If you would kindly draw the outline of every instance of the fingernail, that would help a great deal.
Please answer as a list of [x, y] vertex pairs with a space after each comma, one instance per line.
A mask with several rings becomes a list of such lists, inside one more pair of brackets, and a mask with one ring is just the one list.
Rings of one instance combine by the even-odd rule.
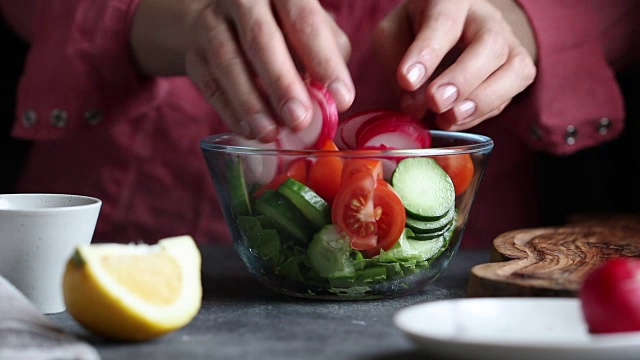
[[435, 92], [435, 98], [439, 105], [441, 111], [447, 110], [457, 99], [458, 95], [458, 91], [456, 86], [448, 84], [449, 85], [444, 85], [437, 88]]
[[304, 107], [300, 101], [296, 100], [290, 100], [286, 102], [283, 108], [283, 116], [286, 123], [288, 127], [292, 129], [296, 129], [300, 128], [303, 123], [305, 125], [306, 119], [309, 115], [309, 110]]
[[257, 139], [263, 141], [270, 141], [274, 139], [277, 133], [277, 128], [274, 122], [270, 117], [263, 113], [259, 113], [254, 115], [253, 115], [249, 121], [253, 132]]
[[424, 77], [426, 73], [426, 67], [420, 63], [412, 64], [407, 70], [406, 75], [407, 78], [414, 88], [419, 86]]
[[459, 119], [458, 124], [464, 123], [466, 119], [470, 117], [475, 112], [476, 108], [476, 103], [473, 101], [469, 100], [465, 100], [456, 106], [456, 112]]
[[343, 107], [340, 105], [347, 105], [351, 103], [352, 96], [351, 92], [347, 86], [341, 81], [335, 81], [329, 84], [328, 89], [334, 97], [334, 101], [338, 104], [338, 107]]

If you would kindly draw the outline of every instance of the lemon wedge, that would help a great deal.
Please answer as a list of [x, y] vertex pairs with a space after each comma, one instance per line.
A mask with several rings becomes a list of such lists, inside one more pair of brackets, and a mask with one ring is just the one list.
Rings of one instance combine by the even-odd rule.
[[134, 341], [142, 341], [152, 339], [183, 327], [193, 319], [200, 309], [202, 299], [201, 272], [201, 255], [193, 239], [189, 236], [179, 236], [160, 240], [156, 245], [136, 244], [117, 244], [111, 243], [80, 245], [67, 263], [63, 278], [63, 293], [68, 313], [79, 323], [87, 329], [99, 335], [117, 340]]

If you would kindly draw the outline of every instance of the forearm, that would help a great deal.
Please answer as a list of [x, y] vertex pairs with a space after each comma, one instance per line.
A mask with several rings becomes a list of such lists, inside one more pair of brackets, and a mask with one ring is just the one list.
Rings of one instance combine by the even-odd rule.
[[130, 40], [133, 53], [141, 71], [148, 75], [185, 75], [184, 56], [188, 42], [189, 30], [194, 18], [210, 1], [206, 0], [185, 0], [181, 1], [167, 0], [141, 0], [134, 16], [131, 31]]

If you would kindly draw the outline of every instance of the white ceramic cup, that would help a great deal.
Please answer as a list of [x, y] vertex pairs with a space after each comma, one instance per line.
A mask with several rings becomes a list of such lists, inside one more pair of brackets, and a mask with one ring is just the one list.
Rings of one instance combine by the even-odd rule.
[[62, 278], [66, 264], [78, 244], [87, 244], [91, 242], [102, 203], [99, 199], [79, 195], [23, 193], [25, 194], [0, 194], [0, 274], [13, 284], [17, 288], [43, 313], [48, 314], [62, 312], [66, 309], [62, 292]]

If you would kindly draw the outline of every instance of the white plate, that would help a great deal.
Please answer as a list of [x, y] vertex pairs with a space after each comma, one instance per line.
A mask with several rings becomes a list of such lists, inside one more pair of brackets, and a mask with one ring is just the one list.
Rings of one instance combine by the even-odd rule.
[[437, 301], [410, 306], [400, 310], [394, 316], [394, 324], [410, 338], [421, 349], [431, 354], [453, 359], [505, 359], [514, 360], [541, 359], [588, 360], [640, 359], [640, 332], [594, 335], [589, 333], [581, 311], [579, 300], [575, 298], [471, 298]]

